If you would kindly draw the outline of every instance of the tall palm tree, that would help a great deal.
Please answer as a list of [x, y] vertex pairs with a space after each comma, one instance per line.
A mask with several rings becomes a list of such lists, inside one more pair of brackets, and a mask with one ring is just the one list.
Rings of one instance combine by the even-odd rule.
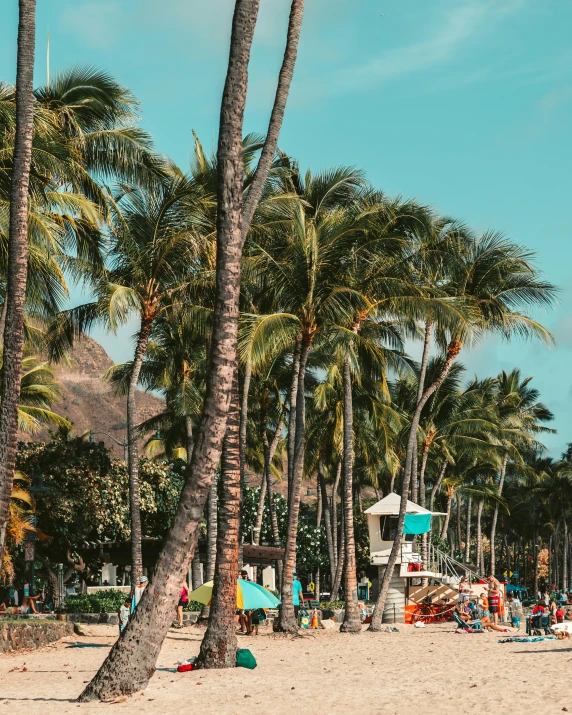
[[[549, 421], [554, 417], [547, 407], [538, 401], [539, 394], [537, 390], [529, 387], [532, 377], [522, 379], [520, 370], [515, 369], [508, 373], [504, 371], [500, 373], [497, 379], [497, 408], [499, 415], [500, 436], [503, 444], [503, 453], [498, 485], [498, 497], [502, 494], [509, 457], [520, 458], [520, 452], [523, 448], [528, 446], [538, 433], [552, 431], [540, 424]], [[498, 515], [498, 504], [494, 510], [491, 526], [490, 538], [491, 560], [490, 565], [491, 573], [495, 574], [496, 562], [496, 553], [495, 540]]]
[[277, 229], [268, 237], [268, 241], [251, 254], [249, 270], [257, 275], [261, 285], [274, 298], [274, 313], [252, 320], [252, 327], [257, 333], [252, 354], [263, 353], [273, 348], [299, 345], [299, 353], [293, 361], [293, 388], [290, 400], [289, 441], [294, 436], [293, 460], [289, 461], [289, 503], [287, 536], [282, 583], [281, 625], [285, 631], [297, 631], [292, 598], [292, 583], [296, 557], [296, 543], [305, 452], [305, 377], [308, 358], [315, 340], [329, 320], [337, 315], [340, 323], [342, 312], [349, 312], [350, 302], [334, 279], [354, 235], [354, 215], [344, 210], [344, 204], [356, 198], [364, 185], [361, 175], [353, 170], [341, 168], [313, 176], [309, 171], [303, 179], [295, 168], [290, 181], [292, 188], [301, 196], [289, 206], [278, 208]]
[[387, 591], [400, 546], [414, 454], [417, 450], [417, 430], [424, 405], [445, 379], [462, 347], [463, 343], [490, 332], [499, 334], [508, 339], [512, 336], [537, 337], [549, 343], [551, 336], [539, 323], [519, 311], [535, 305], [549, 308], [553, 303], [556, 292], [555, 287], [543, 280], [531, 261], [530, 252], [494, 233], [488, 233], [476, 238], [465, 231], [452, 230], [440, 242], [447, 251], [440, 288], [451, 298], [459, 302], [459, 319], [439, 328], [437, 333], [447, 344], [442, 372], [432, 384], [425, 388], [415, 410], [411, 422], [396, 537], [382, 582], [374, 616], [370, 625], [371, 631], [381, 628], [381, 620]]
[[[244, 240], [242, 233], [242, 194], [243, 184], [242, 129], [250, 53], [259, 6], [259, 0], [236, 0], [232, 27], [230, 55], [222, 103], [218, 147], [217, 176], [217, 265], [212, 338], [204, 409], [186, 482], [172, 529], [156, 565], [155, 577], [139, 605], [135, 616], [95, 677], [80, 697], [83, 701], [124, 692], [133, 692], [147, 683], [155, 667], [157, 657], [172, 616], [172, 609], [196, 544], [199, 521], [207, 493], [219, 462], [236, 370], [236, 362], [241, 259]], [[143, 632], [147, 632], [145, 653], [140, 652], [137, 647]], [[162, 598], [162, 605], [158, 608], [152, 594]], [[137, 662], [136, 669], [128, 668], [127, 664]], [[267, 177], [261, 173], [259, 179], [264, 184]]]
[[3, 556], [14, 474], [18, 420], [18, 412], [24, 339], [23, 327], [28, 261], [28, 198], [32, 145], [34, 112], [33, 91], [33, 78], [35, 43], [35, 0], [19, 0], [19, 14], [16, 89], [16, 135], [14, 147], [10, 197], [10, 227], [8, 271], [6, 298], [7, 307], [6, 318], [3, 362], [2, 391], [3, 398], [0, 404], [0, 564]]
[[[7, 84], [0, 85], [0, 159], [3, 169], [0, 173], [0, 292], [5, 285], [0, 321], [1, 341], [7, 329], [11, 338], [4, 356], [6, 380], [15, 386], [12, 370], [13, 356], [20, 351], [18, 320], [12, 323], [21, 303], [29, 318], [44, 323], [60, 308], [67, 297], [66, 275], [88, 284], [91, 267], [102, 267], [102, 221], [109, 212], [109, 195], [93, 178], [142, 178], [155, 169], [149, 139], [141, 130], [134, 128], [134, 100], [131, 94], [107, 76], [94, 70], [75, 70], [58, 75], [51, 88], [39, 89], [31, 96], [32, 67], [25, 67], [33, 58], [34, 2], [21, 2], [23, 23], [20, 27], [22, 57], [15, 91]], [[0, 551], [5, 516], [4, 477], [0, 475]], [[25, 229], [28, 241], [21, 244], [19, 252], [14, 253], [14, 236]], [[23, 212], [23, 193], [26, 197], [27, 221], [14, 224], [13, 215]], [[7, 425], [2, 431], [3, 448], [9, 449], [12, 431]], [[5, 419], [11, 403], [11, 392], [7, 383], [3, 405]], [[10, 194], [9, 181], [19, 190]], [[10, 459], [1, 463], [10, 472]], [[14, 288], [16, 273], [20, 276], [18, 288]], [[29, 167], [22, 174], [24, 157]], [[23, 124], [23, 113], [28, 115], [27, 124]]]
[[205, 197], [201, 186], [172, 167], [172, 175], [159, 180], [149, 188], [129, 189], [116, 199], [117, 213], [108, 256], [108, 267], [101, 270], [99, 279], [94, 282], [95, 301], [60, 313], [52, 329], [53, 352], [57, 355], [97, 321], [114, 330], [134, 317], [139, 321], [127, 392], [127, 432], [130, 497], [132, 574], [135, 585], [142, 573], [141, 524], [139, 501], [139, 475], [136, 401], [137, 385], [154, 323], [161, 314], [182, 300], [193, 278], [193, 269], [197, 264], [196, 226], [201, 223]]

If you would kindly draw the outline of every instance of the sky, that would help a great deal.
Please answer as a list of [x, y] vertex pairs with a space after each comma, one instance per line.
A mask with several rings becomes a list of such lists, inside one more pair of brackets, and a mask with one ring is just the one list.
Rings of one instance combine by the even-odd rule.
[[[572, 48], [569, 41], [572, 5], [566, 0], [308, 0], [294, 80], [279, 144], [283, 150], [314, 170], [340, 165], [360, 166], [375, 185], [389, 194], [415, 198], [482, 231], [493, 228], [532, 249], [537, 264], [561, 291], [558, 305], [551, 313], [534, 314], [554, 335], [557, 347], [550, 349], [542, 344], [489, 339], [461, 356], [469, 374], [483, 377], [518, 366], [532, 381], [555, 416], [553, 426], [559, 433], [543, 438], [552, 455], [557, 457], [572, 438], [572, 308], [570, 195], [572, 187]], [[51, 33], [51, 73], [80, 63], [105, 69], [134, 92], [141, 102], [141, 125], [153, 135], [158, 149], [184, 167], [190, 159], [193, 128], [206, 148], [215, 145], [234, 0], [44, 0], [37, 5], [36, 85], [46, 82], [46, 36]], [[283, 51], [290, 0], [262, 0], [251, 63], [245, 132], [265, 132]], [[0, 41], [0, 79], [15, 81], [17, 1], [4, 2]], [[94, 334], [115, 361], [130, 359], [132, 326], [114, 337], [95, 330]]]

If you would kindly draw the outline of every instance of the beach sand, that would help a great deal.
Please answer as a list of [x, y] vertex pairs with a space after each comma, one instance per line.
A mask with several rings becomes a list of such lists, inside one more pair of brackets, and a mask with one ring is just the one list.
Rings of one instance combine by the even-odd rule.
[[196, 671], [184, 673], [169, 672], [179, 661], [198, 653], [202, 631], [194, 626], [169, 632], [159, 659], [157, 671], [146, 690], [123, 702], [78, 704], [74, 700], [101, 663], [116, 636], [116, 629], [108, 626], [90, 626], [86, 636], [72, 636], [44, 649], [0, 656], [0, 711], [16, 715], [89, 712], [148, 713], [192, 713], [226, 715], [248, 713], [319, 715], [359, 712], [415, 715], [504, 712], [549, 714], [572, 710], [572, 683], [566, 675], [572, 656], [572, 642], [562, 641], [498, 644], [499, 633], [455, 635], [453, 624], [439, 624], [420, 629], [401, 625], [399, 633], [347, 635], [334, 631], [317, 631], [302, 639], [280, 638], [262, 629], [259, 637], [239, 637], [239, 646], [251, 648], [259, 664], [253, 672], [243, 669]]

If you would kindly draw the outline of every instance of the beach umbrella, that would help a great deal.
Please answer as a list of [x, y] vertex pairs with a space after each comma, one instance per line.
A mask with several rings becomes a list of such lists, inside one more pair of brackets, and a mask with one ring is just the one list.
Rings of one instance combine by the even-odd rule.
[[[253, 582], [241, 579], [237, 579], [237, 592], [236, 605], [238, 609], [251, 610], [261, 608], [276, 608], [281, 602], [267, 589]], [[208, 581], [190, 593], [189, 599], [205, 604], [210, 605], [212, 599], [213, 581]]]

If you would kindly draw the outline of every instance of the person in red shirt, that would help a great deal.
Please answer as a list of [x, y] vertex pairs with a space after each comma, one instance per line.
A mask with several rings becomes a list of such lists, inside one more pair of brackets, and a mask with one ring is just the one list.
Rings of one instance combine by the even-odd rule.
[[556, 619], [557, 623], [563, 623], [565, 614], [564, 610], [562, 606], [561, 607], [560, 605], [556, 611]]
[[539, 601], [535, 606], [531, 615], [544, 614], [545, 610], [545, 607], [543, 602]]

